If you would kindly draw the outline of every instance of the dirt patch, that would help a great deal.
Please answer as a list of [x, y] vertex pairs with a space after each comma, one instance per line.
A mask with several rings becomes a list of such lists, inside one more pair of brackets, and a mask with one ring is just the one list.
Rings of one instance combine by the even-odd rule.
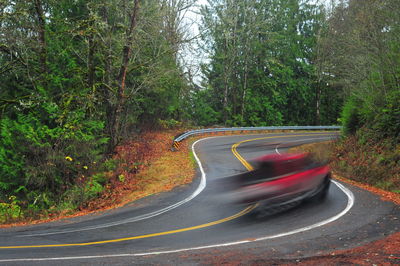
[[396, 265], [400, 264], [400, 233], [396, 233], [382, 240], [376, 241], [360, 247], [343, 251], [337, 251], [326, 255], [288, 261], [277, 261], [277, 264], [288, 265], [295, 265], [300, 263], [308, 265], [384, 265]]
[[363, 246], [348, 250], [337, 251], [322, 255], [304, 258], [305, 257], [285, 259], [279, 259], [273, 250], [266, 248], [265, 252], [260, 252], [260, 250], [254, 250], [250, 249], [246, 250], [223, 251], [219, 250], [199, 253], [190, 257], [194, 262], [204, 265], [314, 265], [318, 266], [323, 265], [396, 265], [400, 264], [400, 233], [396, 233], [385, 239], [373, 242]]

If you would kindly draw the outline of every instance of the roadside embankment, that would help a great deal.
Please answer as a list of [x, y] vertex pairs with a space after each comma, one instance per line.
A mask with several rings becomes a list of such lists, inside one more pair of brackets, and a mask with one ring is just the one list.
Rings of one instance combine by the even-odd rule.
[[355, 185], [379, 195], [383, 198], [394, 202], [400, 205], [400, 155], [399, 151], [400, 147], [396, 147], [391, 149], [385, 148], [385, 143], [381, 143], [372, 145], [361, 145], [355, 137], [349, 137], [335, 142], [325, 142], [321, 143], [307, 144], [289, 149], [293, 152], [300, 151], [311, 152], [319, 159], [328, 161], [336, 179]]
[[[24, 215], [17, 216], [13, 219], [6, 219], [0, 227], [22, 226], [28, 224], [34, 224], [69, 218], [120, 207], [135, 200], [154, 194], [171, 190], [175, 187], [190, 183], [195, 175], [194, 161], [189, 156], [189, 144], [188, 140], [182, 144], [179, 151], [173, 153], [170, 149], [173, 138], [182, 130], [166, 130], [162, 131], [146, 132], [117, 147], [115, 155], [102, 163], [101, 171], [82, 177], [79, 183], [67, 192], [68, 198], [64, 200], [71, 203], [63, 207], [55, 206], [49, 210], [45, 210], [35, 217]], [[73, 204], [76, 199], [86, 196], [86, 200], [82, 200], [77, 204]]]

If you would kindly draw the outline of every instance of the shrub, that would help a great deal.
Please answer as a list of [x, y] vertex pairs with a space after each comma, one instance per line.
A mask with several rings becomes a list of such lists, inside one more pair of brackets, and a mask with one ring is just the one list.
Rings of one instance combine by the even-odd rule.
[[103, 123], [89, 120], [85, 117], [85, 113], [77, 110], [60, 119], [61, 111], [57, 110], [57, 105], [45, 104], [53, 107], [50, 111], [48, 107], [38, 108], [35, 112], [31, 111], [27, 114], [19, 113], [12, 117], [5, 117], [0, 120], [0, 202], [13, 195], [22, 201], [27, 201], [26, 206], [35, 213], [37, 209], [48, 209], [59, 202], [64, 192], [75, 183], [80, 176], [87, 176], [97, 167], [93, 163], [101, 158], [103, 145], [108, 140], [100, 137], [103, 127]]
[[342, 129], [344, 134], [346, 135], [350, 134], [354, 134], [357, 130], [362, 125], [361, 120], [360, 111], [360, 101], [358, 100], [354, 97], [350, 97], [345, 104], [342, 111], [341, 118], [342, 125], [343, 129]]
[[9, 203], [1, 202], [0, 203], [0, 223], [8, 222], [21, 217], [22, 215], [22, 211], [18, 201], [17, 197], [13, 196], [10, 196], [8, 200], [9, 200]]
[[176, 121], [178, 120], [172, 119], [166, 120], [158, 119], [158, 125], [163, 129], [174, 129], [178, 128], [182, 126], [182, 122]]
[[373, 122], [372, 128], [380, 135], [382, 139], [387, 138], [393, 138], [394, 141], [398, 143], [400, 142], [400, 90], [396, 90], [389, 92], [386, 98], [386, 103], [384, 107], [380, 109], [378, 114]]

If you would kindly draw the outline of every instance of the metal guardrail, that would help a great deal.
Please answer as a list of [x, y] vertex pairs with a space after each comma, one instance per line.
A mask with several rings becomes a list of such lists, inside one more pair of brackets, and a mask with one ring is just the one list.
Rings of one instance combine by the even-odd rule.
[[209, 133], [219, 132], [236, 131], [254, 131], [277, 130], [330, 130], [341, 129], [341, 126], [271, 126], [267, 127], [244, 127], [222, 128], [212, 128], [195, 130], [191, 130], [183, 133], [175, 137], [174, 141], [172, 145], [172, 151], [178, 150], [181, 142], [185, 139], [191, 136], [200, 134]]

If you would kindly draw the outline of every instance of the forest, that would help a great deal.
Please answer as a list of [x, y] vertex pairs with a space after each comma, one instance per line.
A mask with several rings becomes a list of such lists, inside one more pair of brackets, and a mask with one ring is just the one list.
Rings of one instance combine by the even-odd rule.
[[[394, 152], [392, 160], [398, 164], [400, 149], [400, 0], [350, 0], [328, 1], [286, 0], [210, 0], [201, 6], [196, 0], [57, 0], [0, 0], [0, 213], [12, 210], [20, 215], [33, 216], [50, 207], [76, 202], [75, 207], [99, 194], [107, 183], [94, 178], [97, 172], [107, 167], [107, 159], [113, 155], [117, 146], [142, 132], [167, 129], [224, 126], [337, 125], [343, 125], [343, 136], [358, 136], [362, 145], [370, 141], [385, 141]], [[209, 56], [198, 67], [201, 71], [197, 74], [183, 54], [200, 54]], [[192, 21], [187, 17], [190, 12], [199, 14], [200, 21]], [[194, 34], [191, 29], [197, 22], [200, 34]], [[85, 181], [81, 176], [93, 176]], [[75, 191], [85, 191], [85, 197]]]

